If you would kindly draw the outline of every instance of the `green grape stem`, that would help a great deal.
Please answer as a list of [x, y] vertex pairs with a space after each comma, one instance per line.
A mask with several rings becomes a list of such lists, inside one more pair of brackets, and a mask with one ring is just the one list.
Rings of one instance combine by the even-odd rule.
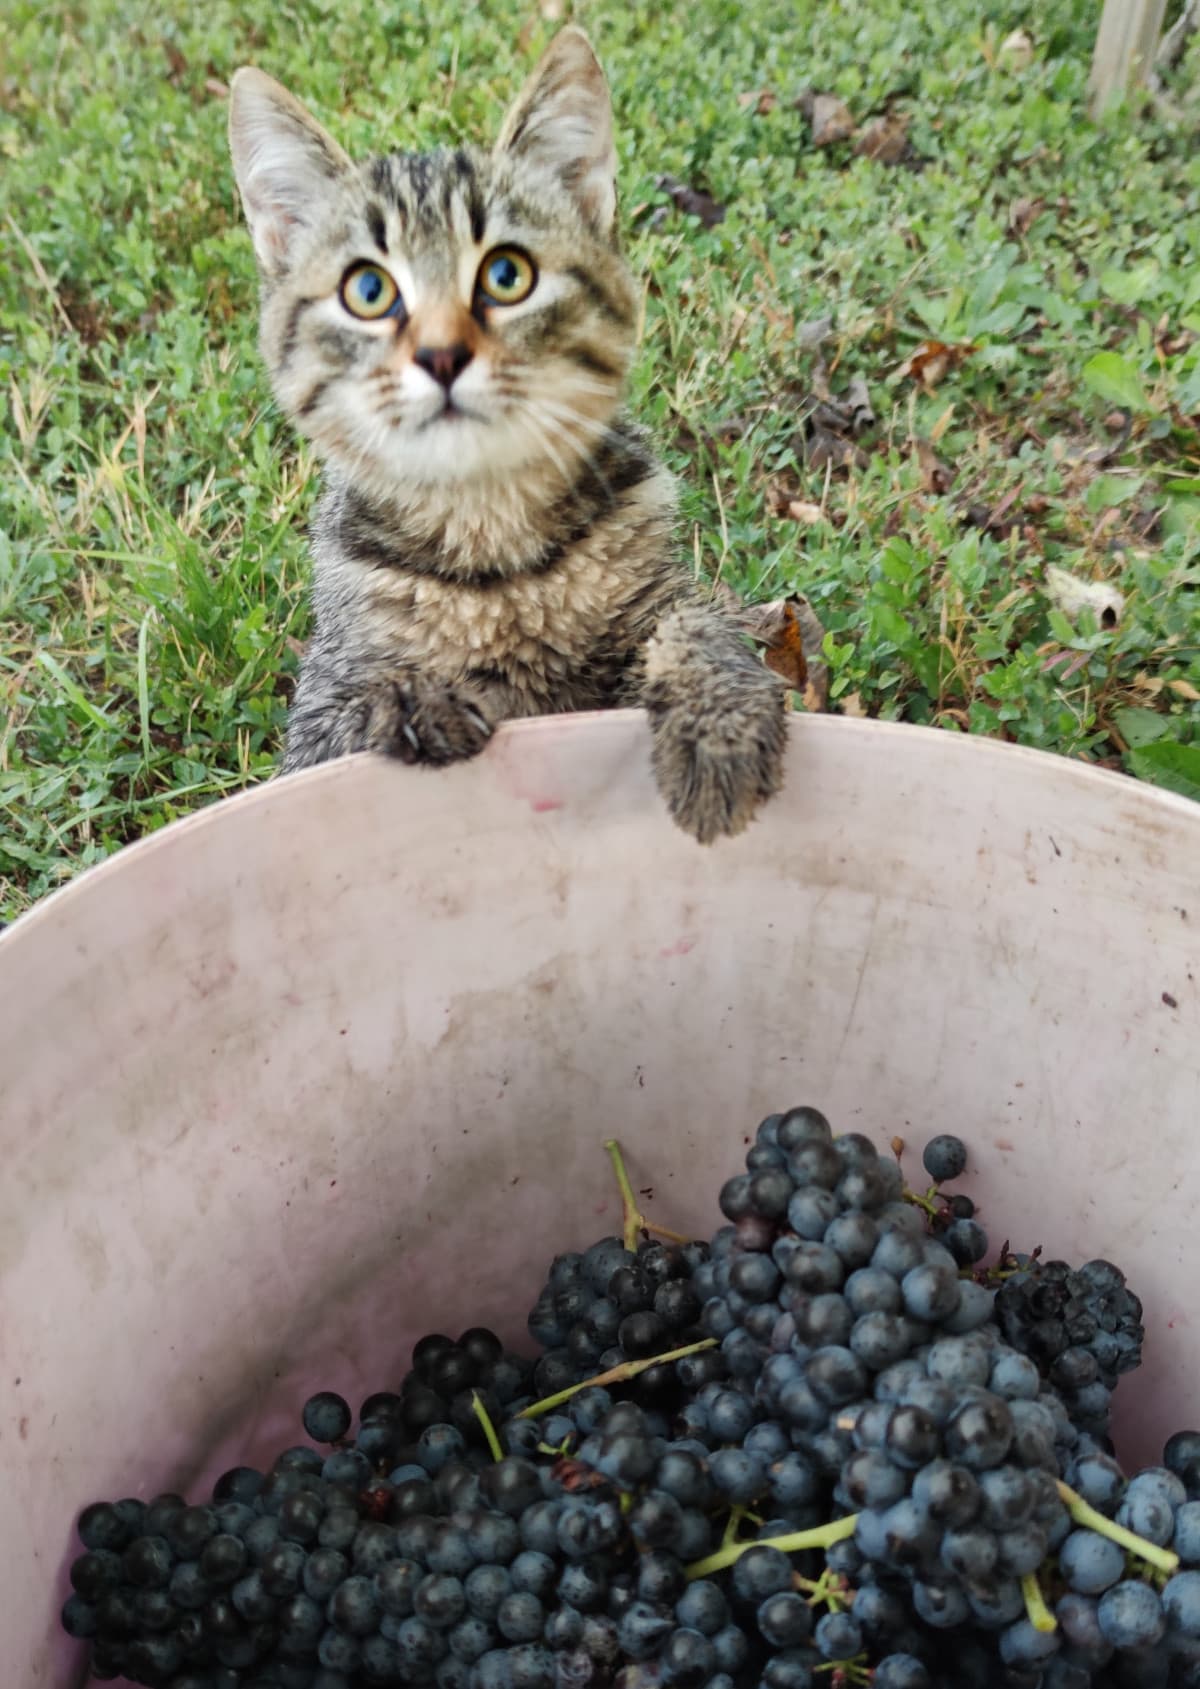
[[864, 1654], [847, 1660], [821, 1662], [813, 1668], [814, 1673], [831, 1672], [831, 1689], [848, 1689], [848, 1686], [869, 1685], [874, 1675], [867, 1662], [867, 1656]]
[[639, 1233], [643, 1231], [650, 1232], [678, 1244], [688, 1244], [691, 1239], [650, 1222], [640, 1210], [624, 1162], [619, 1142], [613, 1138], [605, 1142], [604, 1147], [610, 1157], [622, 1199], [623, 1213], [623, 1245], [629, 1252], [636, 1253]]
[[521, 1419], [535, 1419], [557, 1407], [584, 1389], [625, 1382], [656, 1365], [667, 1363], [716, 1346], [716, 1340], [709, 1338], [659, 1355], [624, 1362], [598, 1375], [593, 1376], [526, 1407], [516, 1416]]
[[704, 1578], [733, 1564], [744, 1552], [755, 1547], [772, 1547], [789, 1554], [812, 1549], [824, 1549], [853, 1535], [858, 1515], [854, 1514], [831, 1522], [823, 1526], [777, 1537], [728, 1543], [700, 1561], [694, 1562], [685, 1569], [688, 1582]]
[[932, 1219], [938, 1218], [940, 1212], [933, 1199], [940, 1194], [936, 1186], [931, 1186], [928, 1192], [924, 1196], [906, 1186], [902, 1191], [902, 1198], [909, 1203], [920, 1208]]
[[1057, 1628], [1057, 1621], [1045, 1603], [1036, 1573], [1030, 1573], [1021, 1577], [1020, 1584], [1028, 1618], [1034, 1629], [1040, 1633], [1053, 1633]]
[[1067, 1484], [1059, 1480], [1056, 1485], [1059, 1495], [1076, 1523], [1112, 1540], [1160, 1571], [1171, 1573], [1180, 1564], [1178, 1554], [1153, 1543], [1109, 1519], [1091, 1506]]
[[474, 1413], [482, 1428], [494, 1461], [499, 1462], [504, 1459], [504, 1452], [494, 1425], [478, 1392], [472, 1391], [472, 1405]]

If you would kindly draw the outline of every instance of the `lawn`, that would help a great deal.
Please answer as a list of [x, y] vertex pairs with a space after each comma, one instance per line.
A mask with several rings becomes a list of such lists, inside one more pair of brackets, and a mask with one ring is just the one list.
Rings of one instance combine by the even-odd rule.
[[[693, 0], [687, 5], [594, 2], [574, 8], [606, 60], [618, 110], [624, 219], [646, 304], [632, 399], [685, 484], [681, 541], [700, 569], [754, 600], [804, 593], [823, 629], [831, 709], [1002, 736], [1200, 793], [1200, 106], [1182, 93], [1200, 79], [1196, 45], [1178, 75], [1182, 120], [1135, 108], [1091, 125], [1083, 95], [1099, 0], [1036, 7], [997, 0]], [[472, 9], [443, 0], [210, 0], [7, 2], [0, 98], [0, 915], [13, 913], [128, 841], [271, 772], [305, 625], [305, 534], [316, 474], [273, 408], [255, 350], [255, 275], [224, 146], [228, 78], [250, 59], [289, 83], [352, 151], [449, 144], [490, 134], [529, 61], [553, 32], [554, 0], [488, 0]], [[1094, 589], [1082, 602], [1056, 569]]]

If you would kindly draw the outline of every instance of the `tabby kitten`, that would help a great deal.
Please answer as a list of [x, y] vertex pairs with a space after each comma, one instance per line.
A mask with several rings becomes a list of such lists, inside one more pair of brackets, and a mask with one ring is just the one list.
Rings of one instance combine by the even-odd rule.
[[786, 694], [718, 612], [700, 601], [673, 539], [673, 482], [621, 408], [622, 387], [634, 350], [638, 297], [617, 241], [613, 121], [605, 77], [584, 32], [568, 26], [555, 38], [509, 114], [493, 151], [384, 155], [356, 165], [287, 91], [257, 68], [242, 68], [233, 79], [229, 134], [235, 170], [262, 276], [261, 346], [278, 400], [327, 465], [327, 484], [313, 525], [315, 630], [304, 660], [288, 723], [284, 772], [367, 747], [413, 762], [443, 764], [479, 753], [502, 718], [640, 704], [651, 717], [655, 777], [675, 820], [702, 843], [740, 831], [781, 782]]

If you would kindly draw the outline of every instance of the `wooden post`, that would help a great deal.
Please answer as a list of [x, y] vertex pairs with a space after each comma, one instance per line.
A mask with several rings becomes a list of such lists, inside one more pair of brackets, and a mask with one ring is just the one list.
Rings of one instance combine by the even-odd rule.
[[1134, 81], [1143, 81], [1152, 68], [1164, 17], [1166, 0], [1105, 0], [1095, 48], [1089, 85], [1092, 116], [1099, 117], [1114, 97], [1124, 93]]

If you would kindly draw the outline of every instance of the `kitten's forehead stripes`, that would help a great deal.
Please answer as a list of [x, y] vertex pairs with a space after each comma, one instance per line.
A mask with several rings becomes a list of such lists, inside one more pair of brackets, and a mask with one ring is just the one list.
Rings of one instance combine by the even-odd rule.
[[475, 241], [481, 240], [486, 216], [484, 189], [476, 161], [463, 148], [453, 153], [416, 154], [394, 153], [375, 158], [365, 168], [366, 182], [386, 205], [398, 213], [403, 226], [437, 233], [452, 219], [456, 201], [466, 210]]
[[367, 221], [371, 236], [377, 248], [386, 256], [388, 252], [388, 247], [386, 237], [386, 225], [383, 210], [376, 204], [372, 203], [367, 206], [366, 215]]
[[465, 212], [474, 242], [483, 242], [490, 209], [497, 222], [514, 231], [555, 232], [560, 226], [561, 211], [527, 198], [503, 180], [490, 179], [490, 161], [460, 149], [452, 153], [417, 154], [394, 153], [377, 157], [364, 167], [365, 182], [386, 208], [397, 214], [402, 227], [413, 233], [442, 234], [459, 206]]

